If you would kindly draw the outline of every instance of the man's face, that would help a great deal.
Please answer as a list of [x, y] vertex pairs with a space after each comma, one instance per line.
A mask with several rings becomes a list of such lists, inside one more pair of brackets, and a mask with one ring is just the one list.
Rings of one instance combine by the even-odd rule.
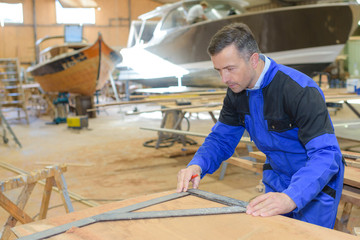
[[223, 49], [222, 51], [215, 55], [211, 57], [214, 67], [219, 73], [223, 81], [234, 93], [238, 93], [242, 91], [247, 88], [253, 88], [257, 80], [256, 77], [256, 73], [254, 65], [251, 63], [255, 54], [252, 55], [249, 61], [245, 60], [240, 54], [234, 44], [232, 44]]

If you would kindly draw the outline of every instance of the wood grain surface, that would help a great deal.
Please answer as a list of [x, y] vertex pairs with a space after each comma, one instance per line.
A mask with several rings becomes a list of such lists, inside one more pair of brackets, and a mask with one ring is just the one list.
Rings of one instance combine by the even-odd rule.
[[[55, 236], [50, 239], [117, 239], [260, 239], [276, 239], [280, 240], [315, 239], [340, 239], [344, 240], [349, 239], [357, 239], [355, 236], [332, 230], [285, 217], [279, 216], [265, 218], [261, 217], [253, 217], [241, 212], [240, 214], [231, 214], [155, 219], [103, 222], [93, 224], [79, 228], [72, 228], [65, 233]], [[114, 203], [108, 204], [61, 216], [18, 226], [12, 229], [18, 237], [24, 236], [80, 219], [84, 218], [158, 197], [167, 195], [174, 192], [163, 192], [155, 194], [143, 196]], [[221, 204], [202, 199], [192, 196], [188, 196], [153, 206], [140, 210], [143, 211], [152, 211], [182, 209], [200, 208], [209, 207], [221, 207]]]

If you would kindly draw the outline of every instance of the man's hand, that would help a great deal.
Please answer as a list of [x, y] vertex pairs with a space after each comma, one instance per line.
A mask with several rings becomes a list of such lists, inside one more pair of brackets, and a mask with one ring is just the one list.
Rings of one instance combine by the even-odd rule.
[[271, 192], [266, 194], [258, 196], [249, 203], [246, 213], [255, 216], [260, 216], [265, 217], [288, 213], [295, 209], [296, 208], [296, 204], [295, 203], [289, 196], [284, 193], [279, 193]]
[[[200, 182], [200, 178], [201, 170], [200, 166], [196, 165], [191, 165], [184, 169], [181, 169], [178, 173], [178, 179], [177, 188], [177, 192], [186, 192], [188, 189], [190, 180], [193, 184], [193, 188], [198, 188]], [[193, 176], [197, 176], [193, 178], [192, 179]]]

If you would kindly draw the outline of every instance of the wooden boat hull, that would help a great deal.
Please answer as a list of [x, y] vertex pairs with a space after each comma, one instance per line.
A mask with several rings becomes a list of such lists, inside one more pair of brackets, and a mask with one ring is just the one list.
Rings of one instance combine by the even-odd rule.
[[121, 53], [116, 52], [103, 42], [101, 35], [93, 45], [67, 54], [58, 56], [51, 60], [31, 67], [28, 70], [44, 91], [49, 92], [64, 92], [75, 93], [88, 96], [94, 94], [95, 90], [100, 90], [105, 84], [114, 68], [117, 63], [121, 62], [122, 58]]

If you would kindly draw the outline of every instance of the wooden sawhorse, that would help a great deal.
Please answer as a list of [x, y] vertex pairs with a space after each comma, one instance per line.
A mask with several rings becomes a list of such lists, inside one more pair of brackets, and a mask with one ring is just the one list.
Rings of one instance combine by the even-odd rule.
[[[34, 221], [28, 214], [23, 211], [28, 200], [37, 182], [41, 180], [46, 179], [40, 210], [39, 219], [45, 219], [47, 214], [51, 193], [53, 186], [56, 185], [60, 193], [67, 213], [75, 211], [74, 210], [68, 194], [67, 187], [63, 174], [67, 169], [66, 164], [56, 165], [47, 167], [44, 169], [39, 170], [26, 174], [20, 175], [0, 181], [0, 206], [6, 210], [10, 215], [3, 228], [0, 233], [1, 240], [5, 240], [9, 238], [11, 233], [11, 228], [15, 226], [18, 221], [24, 224]], [[23, 187], [21, 192], [15, 203], [5, 196], [3, 192], [14, 189]]]

